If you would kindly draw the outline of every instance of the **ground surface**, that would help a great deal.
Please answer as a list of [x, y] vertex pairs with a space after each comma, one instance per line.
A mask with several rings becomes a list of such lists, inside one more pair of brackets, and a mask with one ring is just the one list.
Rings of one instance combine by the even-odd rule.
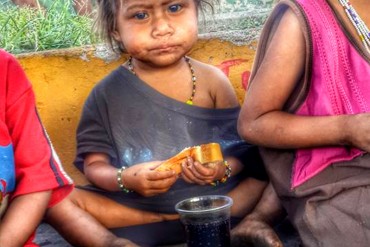
[[[73, 247], [65, 241], [54, 229], [47, 224], [42, 223], [38, 228], [36, 238], [36, 242], [42, 247]], [[284, 244], [284, 247], [300, 247], [301, 243], [298, 236], [295, 231], [291, 226], [291, 225], [286, 222], [276, 228], [278, 233]]]

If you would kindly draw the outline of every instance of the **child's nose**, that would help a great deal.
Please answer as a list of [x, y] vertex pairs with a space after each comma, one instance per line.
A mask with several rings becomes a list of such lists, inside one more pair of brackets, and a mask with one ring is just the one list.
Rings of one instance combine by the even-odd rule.
[[153, 35], [156, 36], [163, 36], [167, 35], [172, 34], [174, 30], [170, 22], [167, 18], [163, 17], [159, 17], [154, 19], [152, 24], [153, 28]]

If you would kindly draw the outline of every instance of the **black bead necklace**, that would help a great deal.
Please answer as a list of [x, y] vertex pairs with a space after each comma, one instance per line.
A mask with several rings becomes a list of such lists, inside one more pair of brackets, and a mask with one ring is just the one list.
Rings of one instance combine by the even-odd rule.
[[[189, 98], [186, 102], [186, 104], [193, 105], [193, 101], [196, 91], [196, 82], [197, 78], [196, 78], [194, 69], [192, 65], [189, 57], [185, 56], [184, 58], [185, 60], [188, 64], [189, 68], [191, 72], [192, 90], [191, 96]], [[130, 56], [127, 63], [128, 68], [135, 76], [136, 74], [136, 72], [134, 70], [133, 64], [132, 61], [132, 57]]]

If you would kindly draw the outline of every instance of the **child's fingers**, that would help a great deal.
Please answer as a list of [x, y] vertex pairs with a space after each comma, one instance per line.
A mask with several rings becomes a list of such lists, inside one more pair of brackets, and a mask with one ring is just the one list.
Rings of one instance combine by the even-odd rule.
[[176, 175], [175, 177], [171, 177], [166, 179], [158, 180], [149, 181], [147, 182], [151, 184], [149, 186], [152, 191], [157, 191], [163, 193], [169, 190], [171, 187], [176, 181], [178, 177]]
[[197, 172], [195, 173], [200, 175], [195, 175], [199, 178], [206, 179], [210, 178], [214, 176], [216, 171], [214, 168], [211, 168], [207, 167], [196, 161], [195, 163], [194, 161], [194, 171]]
[[192, 184], [194, 184], [194, 181], [193, 181], [187, 177], [183, 172], [181, 175], [181, 178], [186, 182]]
[[176, 181], [178, 177], [176, 176], [174, 176], [169, 178], [160, 180], [147, 180], [142, 183], [142, 188], [138, 191], [137, 192], [144, 196], [151, 196], [167, 192], [172, 186]]
[[163, 162], [164, 161], [153, 161], [155, 162], [151, 162], [150, 167], [149, 165], [150, 170], [153, 170], [160, 166]]
[[[194, 161], [191, 157], [187, 157], [186, 162], [186, 163], [183, 162], [184, 165], [186, 165], [187, 170], [188, 170], [197, 178], [201, 180], [203, 180], [207, 178], [208, 176], [206, 175], [210, 172], [206, 171], [208, 169], [202, 166], [198, 161]], [[184, 168], [184, 166], [182, 167]]]
[[182, 163], [182, 176], [185, 180], [186, 181], [192, 183], [196, 183], [201, 185], [205, 185], [206, 183], [207, 182], [203, 181], [202, 176], [195, 171], [193, 167], [194, 167], [194, 165], [189, 167], [185, 164], [187, 163]]
[[168, 171], [152, 171], [148, 172], [146, 178], [148, 179], [146, 180], [154, 181], [166, 179], [173, 177], [177, 177], [177, 175], [175, 171], [174, 170], [170, 170]]

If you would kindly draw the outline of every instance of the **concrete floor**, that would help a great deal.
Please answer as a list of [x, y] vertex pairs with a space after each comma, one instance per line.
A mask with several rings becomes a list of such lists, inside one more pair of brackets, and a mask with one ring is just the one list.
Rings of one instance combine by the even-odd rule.
[[35, 242], [42, 247], [70, 247], [73, 245], [68, 244], [51, 226], [45, 223], [42, 223], [38, 228], [36, 233], [36, 237]]

